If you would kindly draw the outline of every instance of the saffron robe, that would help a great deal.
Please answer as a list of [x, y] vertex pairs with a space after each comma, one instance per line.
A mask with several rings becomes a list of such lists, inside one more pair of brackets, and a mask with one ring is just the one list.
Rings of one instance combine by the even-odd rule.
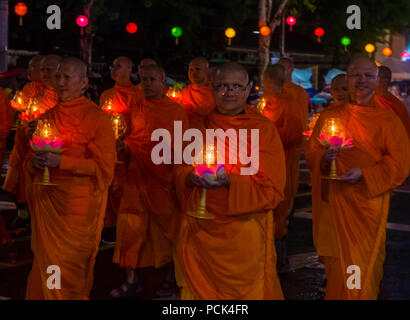
[[182, 90], [182, 98], [180, 102], [186, 109], [189, 119], [193, 119], [197, 117], [202, 117], [210, 113], [215, 107], [215, 103], [209, 86], [199, 87], [190, 84]]

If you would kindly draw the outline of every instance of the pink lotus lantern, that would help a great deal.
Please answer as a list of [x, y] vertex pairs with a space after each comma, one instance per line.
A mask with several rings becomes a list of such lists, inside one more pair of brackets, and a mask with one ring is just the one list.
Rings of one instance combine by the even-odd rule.
[[30, 122], [36, 119], [41, 116], [44, 112], [45, 111], [41, 108], [39, 103], [37, 99], [33, 98], [32, 97], [29, 101], [29, 102], [23, 112], [18, 116], [21, 120], [25, 121]]
[[[323, 127], [320, 135], [319, 140], [324, 146], [330, 146], [331, 149], [341, 151], [352, 147], [352, 138], [346, 139], [342, 124], [339, 119], [335, 118], [330, 118], [326, 120], [326, 121]], [[329, 175], [322, 178], [334, 180], [341, 178], [337, 174], [335, 160], [332, 160]]]
[[[62, 145], [62, 140], [58, 136], [57, 130], [54, 125], [53, 121], [45, 119], [43, 120], [39, 120], [35, 131], [33, 135], [33, 140], [30, 140], [30, 145], [32, 149], [36, 152], [46, 152], [59, 153], [63, 152]], [[52, 186], [58, 185], [50, 182], [50, 176], [48, 167], [46, 167], [43, 173], [43, 177], [41, 182], [34, 182], [34, 184]]]
[[[214, 145], [207, 145], [205, 154], [204, 156], [202, 152], [197, 158], [199, 163], [193, 165], [195, 169], [195, 174], [206, 179], [211, 182], [224, 173], [225, 167], [223, 164], [216, 164], [215, 157], [215, 150]], [[206, 211], [206, 193], [207, 189], [203, 188], [200, 203], [196, 211], [188, 211], [187, 214], [192, 217], [200, 219], [213, 219], [215, 216]], [[206, 164], [202, 164], [203, 161]], [[205, 161], [201, 160], [204, 159]]]

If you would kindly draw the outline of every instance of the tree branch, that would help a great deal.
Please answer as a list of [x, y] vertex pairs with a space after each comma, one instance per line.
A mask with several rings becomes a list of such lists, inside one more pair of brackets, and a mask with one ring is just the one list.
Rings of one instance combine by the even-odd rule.
[[282, 2], [279, 7], [275, 15], [271, 21], [270, 21], [269, 25], [271, 29], [271, 32], [273, 32], [276, 27], [280, 25], [283, 12], [288, 1], [289, 0], [282, 0]]

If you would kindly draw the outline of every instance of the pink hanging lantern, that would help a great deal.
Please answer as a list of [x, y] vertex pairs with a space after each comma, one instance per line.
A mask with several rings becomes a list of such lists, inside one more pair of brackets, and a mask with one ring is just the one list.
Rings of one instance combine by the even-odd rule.
[[81, 35], [85, 34], [84, 33], [83, 28], [87, 26], [88, 24], [88, 18], [86, 16], [82, 15], [81, 15], [77, 17], [76, 22], [79, 27], [81, 27]]

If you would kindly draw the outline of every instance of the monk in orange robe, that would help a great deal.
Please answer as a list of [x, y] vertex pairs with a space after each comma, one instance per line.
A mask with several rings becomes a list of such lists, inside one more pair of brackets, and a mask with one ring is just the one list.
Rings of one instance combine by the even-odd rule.
[[202, 57], [198, 57], [189, 62], [188, 76], [191, 83], [182, 90], [182, 97], [180, 103], [186, 108], [189, 119], [205, 116], [213, 110], [215, 106], [215, 103], [211, 92], [209, 78], [210, 73], [208, 60]]
[[88, 299], [93, 282], [93, 270], [103, 225], [108, 189], [113, 179], [115, 162], [115, 141], [109, 117], [92, 102], [82, 95], [88, 83], [86, 64], [77, 58], [66, 58], [61, 62], [56, 75], [56, 88], [59, 98], [57, 106], [43, 115], [43, 119], [53, 120], [63, 144], [63, 154], [30, 151], [30, 156], [24, 164], [35, 182], [41, 181], [44, 167], [50, 168], [51, 182], [58, 184], [55, 186], [31, 185], [32, 196], [28, 197], [32, 218], [32, 248], [34, 255], [33, 265], [28, 279], [26, 299]]
[[[254, 107], [245, 104], [251, 88], [247, 71], [240, 65], [233, 62], [216, 67], [212, 84], [212, 90], [216, 106], [215, 110], [203, 118], [199, 118], [191, 125], [202, 132], [203, 138], [207, 129], [230, 131], [237, 135], [232, 140], [238, 145], [246, 146], [247, 150], [233, 150], [225, 140], [218, 137], [218, 142], [215, 147], [216, 152], [225, 149], [225, 172], [212, 181], [194, 174], [192, 166], [183, 165], [176, 169], [176, 190], [184, 215], [179, 238], [177, 244], [177, 254], [180, 273], [181, 299], [284, 299], [276, 269], [276, 256], [274, 244], [274, 217], [272, 211], [283, 198], [285, 183], [285, 158], [279, 134], [273, 123], [261, 115]], [[185, 214], [197, 210], [203, 188], [207, 189], [206, 198], [206, 210], [215, 217], [211, 219], [201, 219], [192, 217]], [[245, 163], [241, 160], [250, 149], [257, 152], [258, 163]], [[249, 130], [259, 131], [258, 139], [253, 139]], [[244, 137], [239, 133], [239, 129], [246, 129], [248, 134]], [[230, 159], [230, 154], [235, 154], [238, 158]]]
[[[0, 86], [0, 116], [1, 114], [0, 123], [0, 172], [3, 164], [4, 155], [6, 151], [6, 140], [11, 128], [13, 120], [12, 110], [9, 99], [6, 94], [4, 90]], [[9, 243], [11, 242], [11, 238], [6, 228], [3, 220], [0, 214], [0, 245]]]
[[[285, 68], [285, 80], [283, 93], [293, 99], [298, 106], [299, 115], [299, 119], [301, 119], [303, 126], [302, 131], [306, 130], [309, 115], [308, 98], [306, 91], [300, 86], [291, 81], [294, 68], [293, 62], [288, 58], [281, 58], [278, 63]], [[288, 181], [289, 188], [286, 198], [289, 201], [288, 206], [289, 210], [293, 210], [294, 199], [298, 190], [299, 178], [299, 162], [303, 148], [304, 143], [301, 143], [298, 148], [293, 148], [291, 152], [287, 153], [287, 158], [290, 162]]]
[[268, 101], [262, 113], [274, 123], [279, 133], [285, 153], [286, 163], [287, 182], [285, 190], [285, 198], [274, 211], [275, 225], [275, 239], [283, 239], [287, 234], [287, 218], [289, 213], [293, 206], [294, 188], [292, 179], [294, 175], [293, 169], [299, 165], [299, 157], [294, 156], [299, 149], [303, 139], [302, 132], [305, 124], [303, 119], [300, 117], [299, 106], [293, 99], [284, 92], [285, 68], [281, 65], [277, 64], [269, 67], [264, 74], [263, 82], [264, 86], [264, 95]]
[[[26, 189], [29, 185], [30, 178], [22, 168], [24, 159], [29, 149], [28, 140], [34, 129], [35, 122], [32, 122], [31, 127], [23, 123], [16, 131], [13, 148], [9, 160], [9, 167], [3, 187], [4, 190], [16, 194], [18, 212], [16, 220], [12, 225], [25, 225], [24, 221], [28, 220], [29, 216], [26, 205], [27, 201]], [[28, 74], [30, 82], [23, 88], [24, 101], [27, 105], [31, 99], [35, 98], [43, 112], [52, 108], [56, 105], [58, 98], [53, 86], [54, 77], [58, 66], [62, 58], [57, 55], [49, 55], [45, 57], [35, 57], [30, 61]]]
[[[138, 66], [138, 74], [141, 79], [141, 77], [142, 71], [144, 67], [155, 65], [157, 65], [157, 63], [154, 59], [150, 58], [145, 58], [141, 60]], [[142, 89], [141, 82], [135, 86], [138, 91], [142, 93]], [[166, 86], [164, 89], [165, 93], [166, 91]]]
[[346, 75], [344, 74], [339, 74], [332, 79], [330, 89], [330, 94], [332, 95], [333, 101], [333, 103], [327, 108], [335, 107], [339, 106], [347, 102], [349, 97], [348, 92]]
[[[374, 95], [377, 82], [377, 65], [368, 57], [360, 57], [351, 62], [348, 69], [347, 78], [350, 99], [349, 103], [323, 111], [308, 143], [305, 154], [308, 166], [312, 173], [313, 235], [316, 249], [325, 265], [327, 280], [325, 299], [377, 299], [381, 280], [383, 276], [383, 265], [385, 257], [386, 226], [387, 222], [391, 191], [405, 180], [409, 171], [410, 146], [402, 123], [393, 113], [379, 107], [375, 102]], [[318, 139], [328, 117], [339, 119], [344, 128], [345, 138], [353, 138], [353, 147], [340, 151], [322, 146]], [[336, 180], [327, 180], [320, 177], [329, 174], [330, 161], [336, 159], [337, 174], [340, 178]]]
[[157, 129], [167, 129], [171, 134], [171, 141], [173, 141], [174, 121], [180, 121], [182, 130], [189, 123], [184, 108], [164, 95], [165, 81], [165, 73], [162, 68], [156, 65], [145, 66], [141, 73], [141, 84], [145, 98], [139, 101], [131, 110], [131, 121], [130, 134], [125, 138], [124, 143], [118, 141], [118, 151], [125, 150], [130, 153], [131, 160], [129, 165], [117, 221], [117, 237], [113, 260], [122, 267], [127, 269], [127, 278], [125, 283], [119, 288], [111, 292], [112, 297], [122, 297], [134, 294], [142, 289], [138, 283], [135, 269], [146, 267], [160, 268], [172, 261], [172, 245], [176, 238], [179, 226], [177, 202], [173, 192], [173, 164], [155, 164], [151, 154], [152, 149], [157, 143], [152, 140], [152, 134]]
[[384, 66], [379, 66], [379, 81], [376, 90], [375, 100], [380, 106], [384, 108], [394, 112], [399, 118], [402, 122], [406, 130], [407, 134], [410, 140], [410, 118], [406, 108], [405, 104], [401, 101], [388, 90], [392, 78], [392, 74], [390, 69]]
[[[121, 56], [115, 59], [111, 67], [111, 76], [115, 83], [114, 87], [103, 92], [100, 97], [100, 107], [103, 107], [107, 113], [112, 113], [121, 114], [128, 128], [130, 124], [130, 108], [135, 105], [137, 101], [143, 98], [142, 92], [133, 85], [130, 80], [130, 76], [132, 71], [132, 61], [127, 57]], [[116, 167], [114, 180], [109, 192], [106, 216], [105, 217], [105, 226], [113, 226], [115, 225], [125, 177], [127, 172], [128, 161], [125, 159], [121, 159], [120, 163], [116, 163]], [[106, 110], [108, 101], [112, 102], [110, 106], [111, 110]]]

